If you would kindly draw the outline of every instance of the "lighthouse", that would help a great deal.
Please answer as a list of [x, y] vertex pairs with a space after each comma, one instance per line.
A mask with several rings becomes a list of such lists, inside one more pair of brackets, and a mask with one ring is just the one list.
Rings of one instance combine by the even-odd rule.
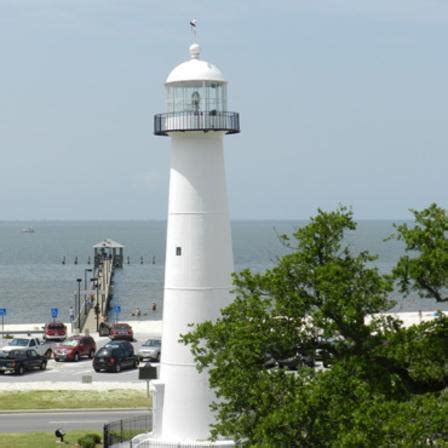
[[171, 139], [169, 195], [166, 250], [162, 346], [159, 378], [150, 382], [153, 398], [153, 430], [150, 434], [137, 436], [133, 443], [139, 447], [229, 447], [235, 445], [230, 440], [210, 441], [210, 426], [215, 419], [209, 408], [215, 396], [209, 386], [207, 372], [198, 373], [189, 347], [179, 342], [180, 335], [192, 330], [189, 325], [217, 319], [221, 309], [231, 302], [231, 274], [234, 269], [225, 177], [223, 142], [225, 135], [240, 132], [238, 113], [227, 111], [227, 83], [221, 71], [214, 65], [202, 59], [200, 46], [196, 42], [189, 47], [190, 58], [173, 69], [165, 81], [166, 112], [154, 116], [154, 134], [160, 136], [167, 136]]

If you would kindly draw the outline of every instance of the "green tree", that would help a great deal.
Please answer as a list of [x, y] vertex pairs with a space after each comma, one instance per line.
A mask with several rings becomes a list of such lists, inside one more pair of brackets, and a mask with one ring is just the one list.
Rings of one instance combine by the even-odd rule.
[[[281, 237], [291, 252], [278, 260], [276, 267], [263, 273], [254, 273], [246, 270], [234, 276], [235, 302], [222, 311], [221, 317], [215, 322], [203, 322], [183, 337], [184, 343], [190, 344], [199, 369], [208, 369], [211, 387], [215, 389], [218, 400], [212, 405], [218, 421], [212, 428], [212, 436], [224, 435], [252, 447], [396, 447], [441, 446], [448, 440], [448, 430], [445, 424], [448, 407], [447, 395], [442, 392], [448, 385], [448, 320], [441, 316], [431, 323], [405, 329], [398, 319], [377, 315], [390, 308], [391, 279], [381, 274], [373, 265], [374, 257], [365, 251], [354, 255], [343, 241], [344, 234], [356, 228], [350, 211], [342, 207], [332, 212], [320, 211], [305, 227], [297, 229], [292, 237]], [[330, 368], [313, 368], [323, 363]]]
[[406, 224], [396, 225], [396, 233], [392, 236], [405, 243], [405, 254], [399, 260], [393, 271], [393, 275], [403, 293], [408, 294], [412, 290], [416, 290], [421, 297], [432, 298], [439, 302], [448, 302], [448, 296], [447, 292], [448, 284], [448, 212], [433, 203], [427, 208], [421, 211], [411, 210], [416, 221], [411, 227]]

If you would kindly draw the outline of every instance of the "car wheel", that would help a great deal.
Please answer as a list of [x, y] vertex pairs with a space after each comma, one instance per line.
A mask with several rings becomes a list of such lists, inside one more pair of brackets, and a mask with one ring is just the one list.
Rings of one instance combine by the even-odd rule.
[[121, 371], [121, 367], [120, 363], [117, 363], [115, 367], [115, 372], [118, 373]]
[[99, 372], [101, 370], [94, 368], [95, 373], [96, 372]]
[[59, 362], [61, 360], [58, 358], [54, 358], [55, 362]]
[[73, 360], [76, 362], [78, 362], [80, 358], [79, 357], [79, 353], [77, 352], [75, 352]]
[[52, 351], [53, 350], [49, 349], [45, 352], [44, 356], [48, 359], [50, 359], [52, 355]]
[[137, 358], [134, 363], [134, 368], [137, 369], [139, 365], [139, 361]]
[[160, 353], [158, 353], [156, 359], [157, 362], [160, 362]]
[[17, 372], [18, 375], [23, 375], [24, 373], [24, 368], [23, 366], [19, 366], [16, 372]]
[[95, 352], [94, 350], [91, 350], [89, 354], [89, 358], [92, 359], [93, 359]]
[[45, 361], [43, 361], [40, 366], [40, 370], [45, 370], [47, 365], [47, 362]]

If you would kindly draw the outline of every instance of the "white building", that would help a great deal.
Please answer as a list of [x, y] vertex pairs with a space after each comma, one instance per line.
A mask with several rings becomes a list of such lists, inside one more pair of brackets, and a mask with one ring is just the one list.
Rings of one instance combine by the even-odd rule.
[[191, 59], [179, 65], [170, 73], [166, 81], [166, 113], [155, 115], [155, 134], [171, 137], [171, 157], [163, 321], [162, 352], [159, 379], [151, 382], [153, 397], [153, 433], [138, 436], [133, 441], [134, 447], [226, 447], [234, 445], [232, 441], [224, 440], [214, 442], [208, 441], [210, 434], [209, 426], [215, 420], [208, 406], [214, 399], [214, 392], [209, 388], [207, 373], [198, 374], [189, 348], [178, 342], [180, 335], [189, 331], [188, 324], [217, 319], [220, 310], [231, 302], [231, 274], [233, 270], [233, 258], [225, 179], [223, 140], [224, 134], [239, 133], [239, 114], [227, 111], [227, 83], [218, 67], [200, 59], [200, 46], [194, 43], [190, 48]]

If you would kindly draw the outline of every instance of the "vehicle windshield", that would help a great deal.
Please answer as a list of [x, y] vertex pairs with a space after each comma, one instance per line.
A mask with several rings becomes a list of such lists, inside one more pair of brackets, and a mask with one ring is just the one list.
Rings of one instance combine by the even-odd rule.
[[124, 347], [129, 347], [130, 344], [126, 344], [120, 343], [122, 341], [119, 341], [115, 342], [110, 342], [105, 345], [104, 348], [115, 349], [121, 349]]
[[20, 338], [16, 338], [12, 340], [8, 343], [8, 345], [13, 346], [27, 346], [28, 344], [28, 340], [26, 339]]
[[118, 330], [128, 330], [131, 328], [127, 325], [115, 325], [114, 324], [113, 329]]
[[69, 340], [65, 341], [62, 345], [69, 346], [73, 347], [79, 345], [80, 341], [78, 340]]
[[148, 340], [142, 345], [148, 347], [160, 347], [161, 345], [161, 340], [157, 340], [151, 339], [149, 340]]

